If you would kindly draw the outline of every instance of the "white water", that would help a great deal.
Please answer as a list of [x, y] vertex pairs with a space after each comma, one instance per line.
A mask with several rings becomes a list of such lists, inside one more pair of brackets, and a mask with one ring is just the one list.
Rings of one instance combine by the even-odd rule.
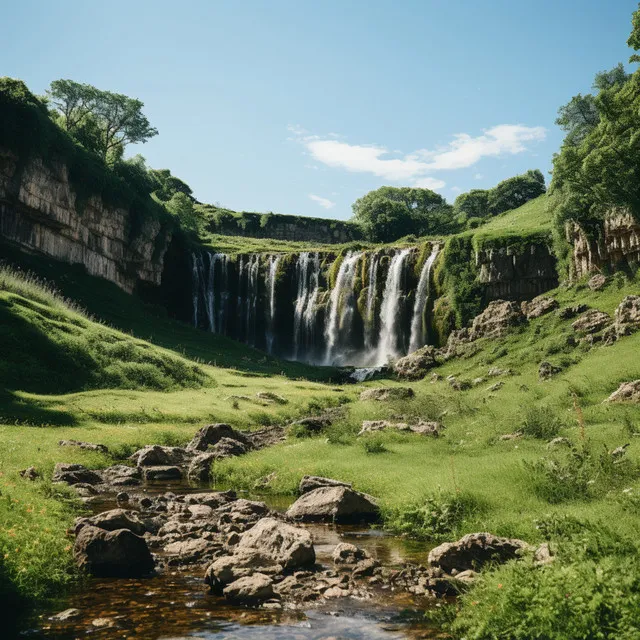
[[423, 266], [418, 286], [416, 290], [411, 326], [409, 354], [425, 345], [425, 341], [424, 313], [430, 294], [430, 275], [433, 263], [437, 257], [439, 249], [439, 245], [433, 245], [431, 252]]
[[356, 267], [362, 254], [361, 252], [354, 253], [348, 252], [341, 264], [338, 272], [335, 285], [332, 290], [330, 295], [328, 319], [325, 328], [326, 349], [325, 354], [325, 364], [332, 364], [337, 361], [335, 349], [340, 339], [340, 334], [348, 333], [355, 308], [355, 298], [353, 292], [353, 288], [355, 277]]
[[364, 318], [365, 328], [365, 349], [370, 352], [374, 347], [374, 335], [375, 327], [374, 310], [375, 296], [377, 284], [377, 276], [379, 257], [377, 253], [373, 253], [370, 259], [368, 286], [366, 308], [366, 318]]
[[256, 319], [257, 311], [258, 289], [259, 259], [259, 255], [255, 254], [250, 257], [246, 268], [247, 276], [246, 311], [245, 317], [246, 319], [246, 342], [252, 346], [255, 346], [256, 340]]
[[267, 272], [266, 283], [269, 294], [269, 300], [266, 338], [267, 342], [267, 350], [270, 355], [273, 351], [273, 347], [275, 336], [275, 323], [276, 305], [275, 286], [277, 270], [280, 259], [279, 255], [269, 257], [269, 267]]
[[[300, 355], [300, 347], [308, 348], [311, 341], [314, 326], [319, 284], [320, 268], [319, 253], [301, 252], [296, 265], [297, 296], [294, 305], [293, 359], [297, 360]], [[303, 357], [308, 357], [309, 353], [304, 353]]]
[[390, 359], [396, 358], [400, 355], [397, 346], [398, 333], [397, 329], [398, 321], [398, 311], [401, 293], [401, 285], [404, 262], [412, 250], [404, 249], [395, 254], [391, 261], [387, 275], [380, 312], [380, 334], [376, 356], [377, 364], [384, 364]]

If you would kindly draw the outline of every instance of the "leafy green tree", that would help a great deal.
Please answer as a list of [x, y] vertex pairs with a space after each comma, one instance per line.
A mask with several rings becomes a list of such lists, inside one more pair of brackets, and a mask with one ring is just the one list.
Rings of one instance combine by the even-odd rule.
[[524, 174], [510, 178], [501, 182], [495, 187], [489, 191], [488, 204], [490, 214], [494, 216], [498, 214], [521, 206], [530, 200], [539, 196], [546, 191], [544, 176], [538, 169], [528, 171]]
[[409, 234], [422, 235], [433, 233], [445, 233], [452, 224], [451, 208], [443, 197], [428, 189], [385, 186], [368, 193], [352, 205], [355, 221], [361, 225], [366, 237], [374, 241], [392, 241]]
[[177, 177], [172, 175], [170, 169], [153, 169], [149, 171], [154, 184], [154, 194], [162, 201], [168, 201], [177, 193], [183, 193], [188, 196], [192, 196], [192, 190], [189, 185]]
[[141, 101], [121, 94], [100, 90], [93, 86], [66, 79], [54, 80], [47, 91], [47, 99], [58, 111], [60, 124], [79, 142], [112, 164], [121, 159], [126, 145], [133, 143], [143, 143], [158, 133], [142, 112], [143, 105]]
[[453, 212], [456, 217], [464, 216], [461, 220], [465, 221], [469, 218], [486, 218], [489, 214], [488, 200], [489, 196], [489, 191], [480, 189], [474, 189], [469, 192], [460, 194], [456, 199], [453, 206]]
[[181, 226], [185, 229], [197, 233], [200, 228], [201, 219], [195, 209], [193, 201], [187, 194], [177, 191], [165, 205], [168, 211], [179, 219]]

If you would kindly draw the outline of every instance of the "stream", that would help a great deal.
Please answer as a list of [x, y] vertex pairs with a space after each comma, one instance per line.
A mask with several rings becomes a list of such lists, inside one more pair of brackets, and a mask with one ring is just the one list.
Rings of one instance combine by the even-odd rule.
[[[223, 598], [208, 594], [203, 581], [205, 566], [182, 569], [169, 569], [150, 578], [138, 579], [120, 579], [88, 578], [75, 590], [33, 614], [20, 631], [20, 638], [44, 638], [52, 640], [131, 638], [174, 640], [193, 638], [223, 640], [361, 640], [393, 640], [443, 637], [441, 632], [422, 623], [422, 613], [433, 601], [381, 587], [371, 599], [342, 598], [277, 610], [232, 606]], [[318, 563], [326, 568], [332, 567], [331, 553], [339, 542], [350, 542], [366, 550], [385, 566], [398, 567], [404, 563], [425, 564], [429, 550], [424, 544], [389, 535], [377, 529], [349, 526], [319, 525], [304, 525], [312, 534]], [[179, 482], [146, 483], [141, 492], [149, 496], [171, 491], [178, 495], [204, 491]], [[275, 510], [284, 511], [292, 500], [288, 498], [243, 494], [242, 497], [262, 500]], [[104, 495], [90, 503], [90, 508], [96, 513], [116, 507], [114, 495]], [[52, 617], [68, 609], [77, 609], [76, 614], [63, 622]]]

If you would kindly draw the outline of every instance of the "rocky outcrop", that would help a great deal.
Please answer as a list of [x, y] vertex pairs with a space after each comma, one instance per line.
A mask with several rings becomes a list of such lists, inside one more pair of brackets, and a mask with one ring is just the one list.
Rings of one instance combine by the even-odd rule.
[[559, 304], [555, 299], [548, 296], [539, 296], [530, 301], [524, 301], [521, 306], [522, 312], [528, 320], [534, 319], [546, 314], [558, 308]]
[[413, 390], [409, 387], [382, 387], [376, 388], [367, 389], [360, 394], [360, 400], [390, 401], [395, 400], [401, 400], [411, 398], [415, 395]]
[[593, 309], [580, 316], [575, 322], [572, 323], [572, 327], [576, 332], [588, 334], [596, 333], [606, 327], [610, 323], [611, 319], [609, 315], [604, 312]]
[[640, 380], [634, 380], [636, 381], [625, 382], [620, 385], [618, 389], [609, 396], [606, 401], [609, 402], [625, 402], [640, 403]]
[[566, 228], [567, 239], [573, 247], [572, 266], [572, 274], [577, 280], [593, 272], [601, 272], [603, 268], [618, 269], [621, 265], [626, 266], [637, 264], [640, 260], [640, 225], [629, 211], [622, 209], [613, 209], [606, 217], [598, 233], [587, 234], [580, 226], [574, 223], [569, 223]]
[[312, 491], [321, 487], [346, 487], [350, 488], [353, 486], [349, 483], [346, 483], [341, 481], [325, 477], [304, 475], [300, 482], [298, 489], [299, 493], [302, 494]]
[[394, 372], [398, 378], [409, 380], [418, 380], [424, 378], [430, 369], [437, 365], [436, 358], [436, 349], [432, 346], [428, 345], [419, 349], [396, 361], [393, 367]]
[[430, 564], [441, 568], [447, 572], [455, 571], [476, 570], [489, 563], [502, 563], [517, 557], [525, 550], [531, 547], [523, 540], [503, 538], [489, 533], [473, 533], [465, 536], [456, 542], [444, 543], [430, 551], [428, 558]]
[[138, 217], [136, 212], [106, 205], [98, 193], [80, 196], [70, 183], [68, 167], [62, 162], [45, 163], [35, 156], [26, 160], [0, 147], [0, 236], [23, 247], [71, 264], [82, 263], [91, 275], [99, 276], [111, 281], [131, 293], [139, 281], [160, 286], [162, 276], [164, 255], [171, 239], [171, 233], [158, 219]]
[[415, 424], [402, 423], [398, 423], [385, 420], [371, 420], [363, 422], [358, 436], [369, 433], [387, 430], [391, 430], [402, 431], [437, 437], [440, 433], [442, 426], [440, 423], [431, 421], [420, 421]]
[[339, 487], [322, 487], [305, 493], [289, 507], [286, 513], [290, 518], [307, 522], [320, 521], [341, 523], [350, 522], [376, 521], [379, 517], [379, 508], [371, 497], [347, 487], [337, 486]]

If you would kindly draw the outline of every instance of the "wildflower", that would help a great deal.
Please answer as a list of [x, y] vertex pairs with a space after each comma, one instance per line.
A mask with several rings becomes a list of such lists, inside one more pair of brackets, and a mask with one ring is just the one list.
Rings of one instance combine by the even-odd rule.
[[503, 584], [501, 583], [500, 582], [497, 586], [498, 589], [502, 589], [503, 588]]

